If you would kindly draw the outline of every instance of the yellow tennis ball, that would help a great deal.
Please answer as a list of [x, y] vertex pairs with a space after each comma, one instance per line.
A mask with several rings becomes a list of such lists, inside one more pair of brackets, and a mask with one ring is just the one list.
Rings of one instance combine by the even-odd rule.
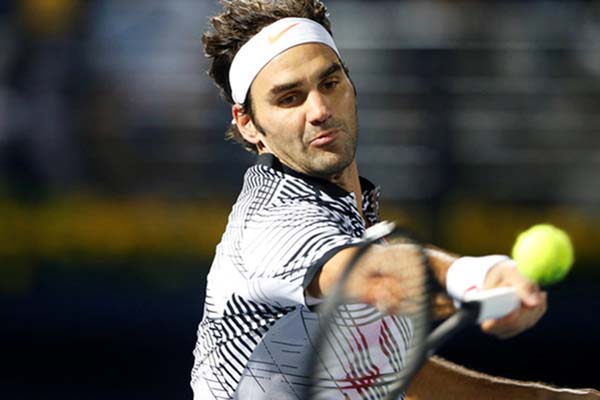
[[541, 224], [533, 226], [519, 235], [512, 250], [512, 257], [516, 261], [519, 272], [527, 278], [541, 285], [548, 285], [557, 282], [564, 278], [569, 271], [574, 261], [574, 250], [570, 239], [567, 233], [560, 229], [549, 224]]

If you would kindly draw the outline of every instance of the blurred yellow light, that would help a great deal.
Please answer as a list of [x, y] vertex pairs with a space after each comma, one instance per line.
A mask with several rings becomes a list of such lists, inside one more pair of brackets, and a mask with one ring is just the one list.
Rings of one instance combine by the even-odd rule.
[[37, 34], [48, 34], [61, 33], [69, 29], [80, 8], [80, 0], [20, 0], [21, 15], [24, 23], [28, 30]]

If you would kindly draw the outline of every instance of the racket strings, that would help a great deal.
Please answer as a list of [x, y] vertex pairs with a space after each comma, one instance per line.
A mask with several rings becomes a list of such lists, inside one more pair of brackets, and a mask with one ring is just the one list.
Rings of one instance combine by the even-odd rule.
[[[388, 308], [383, 302], [372, 305], [362, 304], [346, 297], [343, 289], [345, 282], [341, 282], [319, 311], [317, 317], [319, 328], [314, 344], [315, 354], [311, 361], [310, 387], [308, 399], [331, 398], [327, 395], [343, 393], [351, 399], [390, 399], [400, 394], [424, 359], [424, 347], [429, 330], [432, 301], [431, 294], [434, 288], [425, 250], [412, 241], [403, 238], [401, 246], [405, 246], [406, 256], [393, 265], [384, 266], [382, 272], [401, 276], [390, 300], [394, 306]], [[349, 277], [360, 255], [348, 265], [345, 280]]]
[[[424, 338], [429, 327], [428, 320], [420, 313], [411, 316], [406, 314], [390, 316], [382, 313], [374, 308], [370, 319], [362, 320], [353, 317], [343, 306], [342, 310], [335, 313], [326, 328], [322, 333], [326, 339], [320, 354], [320, 361], [315, 372], [314, 388], [317, 392], [323, 390], [339, 389], [343, 390], [352, 389], [358, 384], [368, 385], [368, 387], [384, 390], [384, 395], [392, 391], [412, 374], [410, 366], [419, 363], [419, 354], [417, 350], [424, 345]], [[402, 321], [396, 321], [398, 326], [383, 339], [381, 332], [376, 333], [381, 341], [388, 341], [387, 346], [378, 345], [379, 349], [386, 346], [387, 358], [386, 363], [392, 366], [392, 370], [374, 372], [373, 365], [379, 364], [373, 360], [373, 349], [360, 343], [361, 335], [368, 334], [360, 329], [369, 326], [383, 318]], [[430, 303], [428, 298], [417, 300], [412, 303], [426, 308]]]

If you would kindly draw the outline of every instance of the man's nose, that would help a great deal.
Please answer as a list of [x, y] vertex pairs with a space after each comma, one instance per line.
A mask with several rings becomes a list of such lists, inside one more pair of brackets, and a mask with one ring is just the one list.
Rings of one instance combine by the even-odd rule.
[[328, 120], [331, 116], [331, 111], [328, 100], [324, 95], [316, 91], [309, 94], [307, 104], [308, 108], [307, 115], [308, 122], [316, 126], [320, 125]]

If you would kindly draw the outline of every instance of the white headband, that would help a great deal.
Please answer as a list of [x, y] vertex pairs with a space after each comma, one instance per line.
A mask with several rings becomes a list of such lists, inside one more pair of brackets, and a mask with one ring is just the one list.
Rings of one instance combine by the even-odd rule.
[[233, 59], [229, 73], [229, 78], [233, 100], [239, 104], [243, 104], [253, 81], [259, 73], [273, 58], [289, 48], [306, 43], [321, 43], [327, 45], [336, 52], [339, 58], [340, 54], [332, 37], [326, 29], [318, 23], [306, 18], [284, 18], [272, 24], [265, 27], [241, 47]]

